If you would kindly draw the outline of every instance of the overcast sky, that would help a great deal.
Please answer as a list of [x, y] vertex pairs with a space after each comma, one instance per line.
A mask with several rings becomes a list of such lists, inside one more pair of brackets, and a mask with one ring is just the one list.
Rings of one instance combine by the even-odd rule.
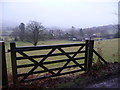
[[106, 25], [113, 24], [117, 24], [118, 20], [117, 12], [118, 14], [118, 1], [120, 0], [1, 0], [0, 3], [0, 12], [2, 12], [2, 16], [0, 19], [2, 19], [2, 23], [4, 27], [9, 24], [10, 25], [18, 25], [22, 22], [26, 24], [27, 23], [31, 20], [34, 20], [42, 23], [43, 25], [51, 27], [52, 26], [56, 26], [64, 28], [71, 28], [69, 27], [74, 26], [77, 28], [84, 28], [89, 27]]

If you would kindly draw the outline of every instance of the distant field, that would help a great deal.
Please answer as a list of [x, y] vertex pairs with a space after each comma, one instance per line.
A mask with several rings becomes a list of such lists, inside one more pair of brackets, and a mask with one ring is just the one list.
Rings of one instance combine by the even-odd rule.
[[[120, 61], [119, 58], [120, 60], [120, 55], [118, 55], [118, 39], [108, 39], [110, 40], [106, 40], [100, 41], [100, 44], [97, 43], [99, 42], [95, 42], [95, 46], [94, 46], [96, 50], [97, 47], [101, 47], [103, 51], [103, 56], [107, 62], [108, 61], [111, 62], [116, 61]], [[119, 54], [120, 54], [120, 53], [119, 52]]]
[[[109, 40], [99, 41], [99, 45], [97, 40], [96, 42], [95, 40], [95, 46], [94, 46], [97, 51], [98, 46], [99, 47], [102, 49], [103, 53], [103, 57], [106, 61], [111, 62], [118, 61], [118, 59], [119, 61], [118, 56], [120, 57], [120, 55], [118, 55], [118, 39], [113, 39]], [[66, 41], [62, 40], [60, 41], [41, 41], [37, 44], [40, 45], [44, 45], [59, 44], [74, 43], [82, 43], [78, 41]], [[11, 66], [10, 53], [8, 53], [6, 54], [7, 58], [7, 63], [8, 71], [11, 72]], [[32, 44], [27, 42], [16, 42], [17, 46], [32, 46]], [[49, 51], [46, 50], [44, 51], [39, 51], [32, 53], [34, 52], [26, 53], [32, 55], [43, 53], [41, 54], [45, 54]], [[67, 56], [58, 57], [57, 55], [56, 57], [48, 58], [48, 60], [52, 60], [56, 59], [58, 60], [64, 58], [68, 59], [65, 57]], [[27, 61], [25, 60], [21, 61], [23, 62], [19, 61], [18, 64], [25, 64], [30, 63], [27, 59]], [[66, 49], [66, 51], [76, 51], [77, 49], [77, 47], [72, 48]], [[7, 50], [8, 48], [9, 50], [9, 42], [6, 42], [6, 52]], [[58, 64], [54, 64], [54, 65], [47, 66], [47, 67], [51, 67], [56, 66], [54, 67], [58, 66]], [[98, 57], [94, 56], [94, 60], [97, 60], [97, 58]], [[59, 62], [59, 66], [61, 64], [62, 67], [64, 63], [60, 63]], [[22, 69], [20, 70], [18, 71], [20, 72], [24, 70]], [[24, 71], [31, 69], [29, 68], [25, 70]], [[60, 51], [55, 51], [58, 52]], [[77, 56], [79, 56], [78, 54]]]

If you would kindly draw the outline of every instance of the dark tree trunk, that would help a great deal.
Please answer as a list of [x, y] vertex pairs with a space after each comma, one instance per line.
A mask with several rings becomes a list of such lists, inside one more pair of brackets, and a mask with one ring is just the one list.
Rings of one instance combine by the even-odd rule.
[[34, 46], [37, 46], [37, 42], [34, 42]]

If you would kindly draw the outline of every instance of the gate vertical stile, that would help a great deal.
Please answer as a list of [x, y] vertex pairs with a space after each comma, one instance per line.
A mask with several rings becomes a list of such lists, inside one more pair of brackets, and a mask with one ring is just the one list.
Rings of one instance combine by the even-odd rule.
[[85, 42], [86, 46], [85, 44], [85, 71], [89, 70], [88, 69], [88, 51], [89, 41], [87, 39]]
[[15, 85], [18, 84], [17, 70], [17, 66], [16, 57], [16, 51], [15, 50], [16, 46], [15, 42], [11, 42], [10, 44], [11, 56], [12, 70], [12, 74], [13, 78], [12, 76], [13, 80], [13, 84]]

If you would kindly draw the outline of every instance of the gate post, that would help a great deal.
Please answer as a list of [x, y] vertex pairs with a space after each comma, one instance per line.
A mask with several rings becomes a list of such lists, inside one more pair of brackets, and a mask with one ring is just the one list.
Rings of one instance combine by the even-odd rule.
[[17, 69], [17, 65], [16, 58], [16, 51], [15, 50], [16, 46], [15, 42], [11, 42], [10, 44], [11, 56], [12, 70], [12, 74], [13, 82], [14, 86], [16, 84], [18, 84]]
[[88, 49], [89, 47], [88, 54], [88, 70], [89, 72], [92, 68], [93, 56], [93, 52], [94, 44], [94, 40], [89, 40], [89, 44]]
[[90, 71], [92, 67], [92, 63], [93, 59], [92, 61], [93, 57], [93, 52], [94, 44], [94, 40], [86, 40], [85, 43], [86, 43], [85, 52], [85, 71]]
[[[0, 82], [2, 86], [3, 87], [8, 85], [8, 81], [7, 70], [6, 59], [5, 50], [5, 46], [4, 41], [0, 41], [0, 58], [1, 56], [0, 61], [0, 65], [1, 63], [0, 68], [3, 70], [0, 70], [1, 71], [3, 72], [0, 74], [0, 78], [2, 78], [0, 81], [2, 82]], [[1, 60], [1, 58], [2, 58], [2, 59]]]

